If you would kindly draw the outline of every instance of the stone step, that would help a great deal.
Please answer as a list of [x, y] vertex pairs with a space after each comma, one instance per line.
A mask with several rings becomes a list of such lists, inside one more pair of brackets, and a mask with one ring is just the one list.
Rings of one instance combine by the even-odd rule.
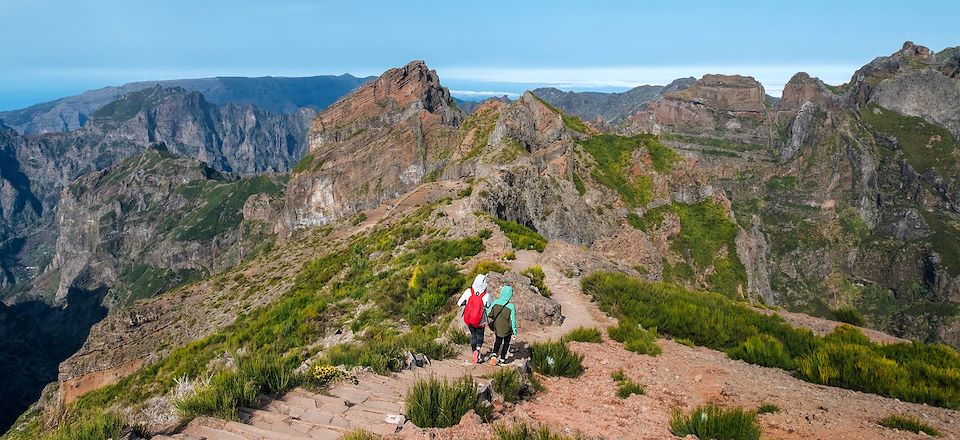
[[[198, 439], [199, 440], [245, 440], [242, 436], [219, 429], [201, 425], [190, 424], [181, 433], [176, 435], [175, 438], [179, 439], [190, 440]], [[152, 437], [155, 439], [158, 437]]]

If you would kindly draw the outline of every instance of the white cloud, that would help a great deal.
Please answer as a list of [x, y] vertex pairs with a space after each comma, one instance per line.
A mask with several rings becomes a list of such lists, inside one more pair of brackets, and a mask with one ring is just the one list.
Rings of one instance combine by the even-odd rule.
[[741, 65], [667, 66], [602, 67], [592, 68], [523, 68], [453, 67], [436, 69], [443, 80], [510, 83], [534, 86], [551, 86], [563, 89], [573, 89], [630, 88], [645, 84], [664, 85], [677, 78], [694, 76], [698, 78], [710, 73], [723, 74], [737, 74], [754, 77], [763, 84], [768, 94], [779, 96], [785, 84], [795, 73], [803, 71], [817, 77], [830, 84], [841, 84], [847, 82], [858, 67], [853, 65], [829, 64], [825, 65]]
[[469, 100], [474, 99], [481, 99], [493, 97], [500, 97], [505, 95], [513, 99], [519, 97], [521, 93], [502, 91], [483, 91], [461, 90], [450, 90], [451, 95], [461, 99]]

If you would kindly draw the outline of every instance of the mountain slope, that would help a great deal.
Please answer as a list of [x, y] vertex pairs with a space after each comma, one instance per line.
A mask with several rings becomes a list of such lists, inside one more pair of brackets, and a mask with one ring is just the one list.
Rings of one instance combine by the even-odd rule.
[[665, 86], [642, 85], [621, 93], [575, 92], [567, 92], [552, 88], [537, 88], [532, 93], [568, 114], [577, 116], [586, 120], [600, 119], [608, 123], [616, 125], [624, 121], [629, 116], [643, 108], [646, 103], [658, 100], [666, 93], [686, 88], [694, 82], [694, 78], [680, 78]]
[[126, 94], [158, 86], [169, 88], [179, 87], [188, 91], [201, 93], [210, 102], [218, 105], [237, 104], [251, 104], [269, 113], [295, 113], [303, 108], [322, 109], [371, 78], [357, 78], [347, 74], [338, 76], [321, 76], [297, 78], [271, 77], [252, 78], [240, 77], [228, 77], [136, 82], [118, 86], [88, 91], [78, 95], [32, 106], [24, 109], [0, 112], [0, 119], [9, 126], [26, 135], [72, 131], [83, 127], [89, 120], [91, 115], [101, 107]]

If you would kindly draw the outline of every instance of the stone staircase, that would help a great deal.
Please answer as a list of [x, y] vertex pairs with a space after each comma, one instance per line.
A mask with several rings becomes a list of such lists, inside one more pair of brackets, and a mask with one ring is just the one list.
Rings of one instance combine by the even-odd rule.
[[455, 379], [469, 374], [480, 384], [489, 384], [488, 377], [498, 368], [509, 368], [513, 366], [494, 367], [487, 364], [473, 364], [466, 360], [470, 353], [464, 352], [454, 359], [434, 361], [423, 367], [386, 376], [365, 372], [358, 377], [358, 383], [346, 382], [340, 383], [321, 394], [298, 388], [258, 409], [243, 408], [238, 411], [239, 421], [228, 421], [206, 417], [194, 419], [181, 432], [168, 436], [155, 436], [154, 439], [213, 440], [332, 440], [340, 438], [344, 433], [359, 429], [382, 435], [392, 434], [404, 427], [404, 418], [398, 416], [404, 413], [404, 398], [417, 379], [433, 375], [440, 378]]

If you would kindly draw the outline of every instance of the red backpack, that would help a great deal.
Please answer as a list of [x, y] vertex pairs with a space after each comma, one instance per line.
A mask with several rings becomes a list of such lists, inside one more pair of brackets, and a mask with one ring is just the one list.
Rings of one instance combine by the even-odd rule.
[[483, 299], [487, 292], [476, 293], [472, 287], [470, 289], [470, 296], [466, 304], [463, 316], [464, 323], [475, 328], [481, 328], [485, 325], [482, 322], [485, 316], [485, 308], [483, 303]]

